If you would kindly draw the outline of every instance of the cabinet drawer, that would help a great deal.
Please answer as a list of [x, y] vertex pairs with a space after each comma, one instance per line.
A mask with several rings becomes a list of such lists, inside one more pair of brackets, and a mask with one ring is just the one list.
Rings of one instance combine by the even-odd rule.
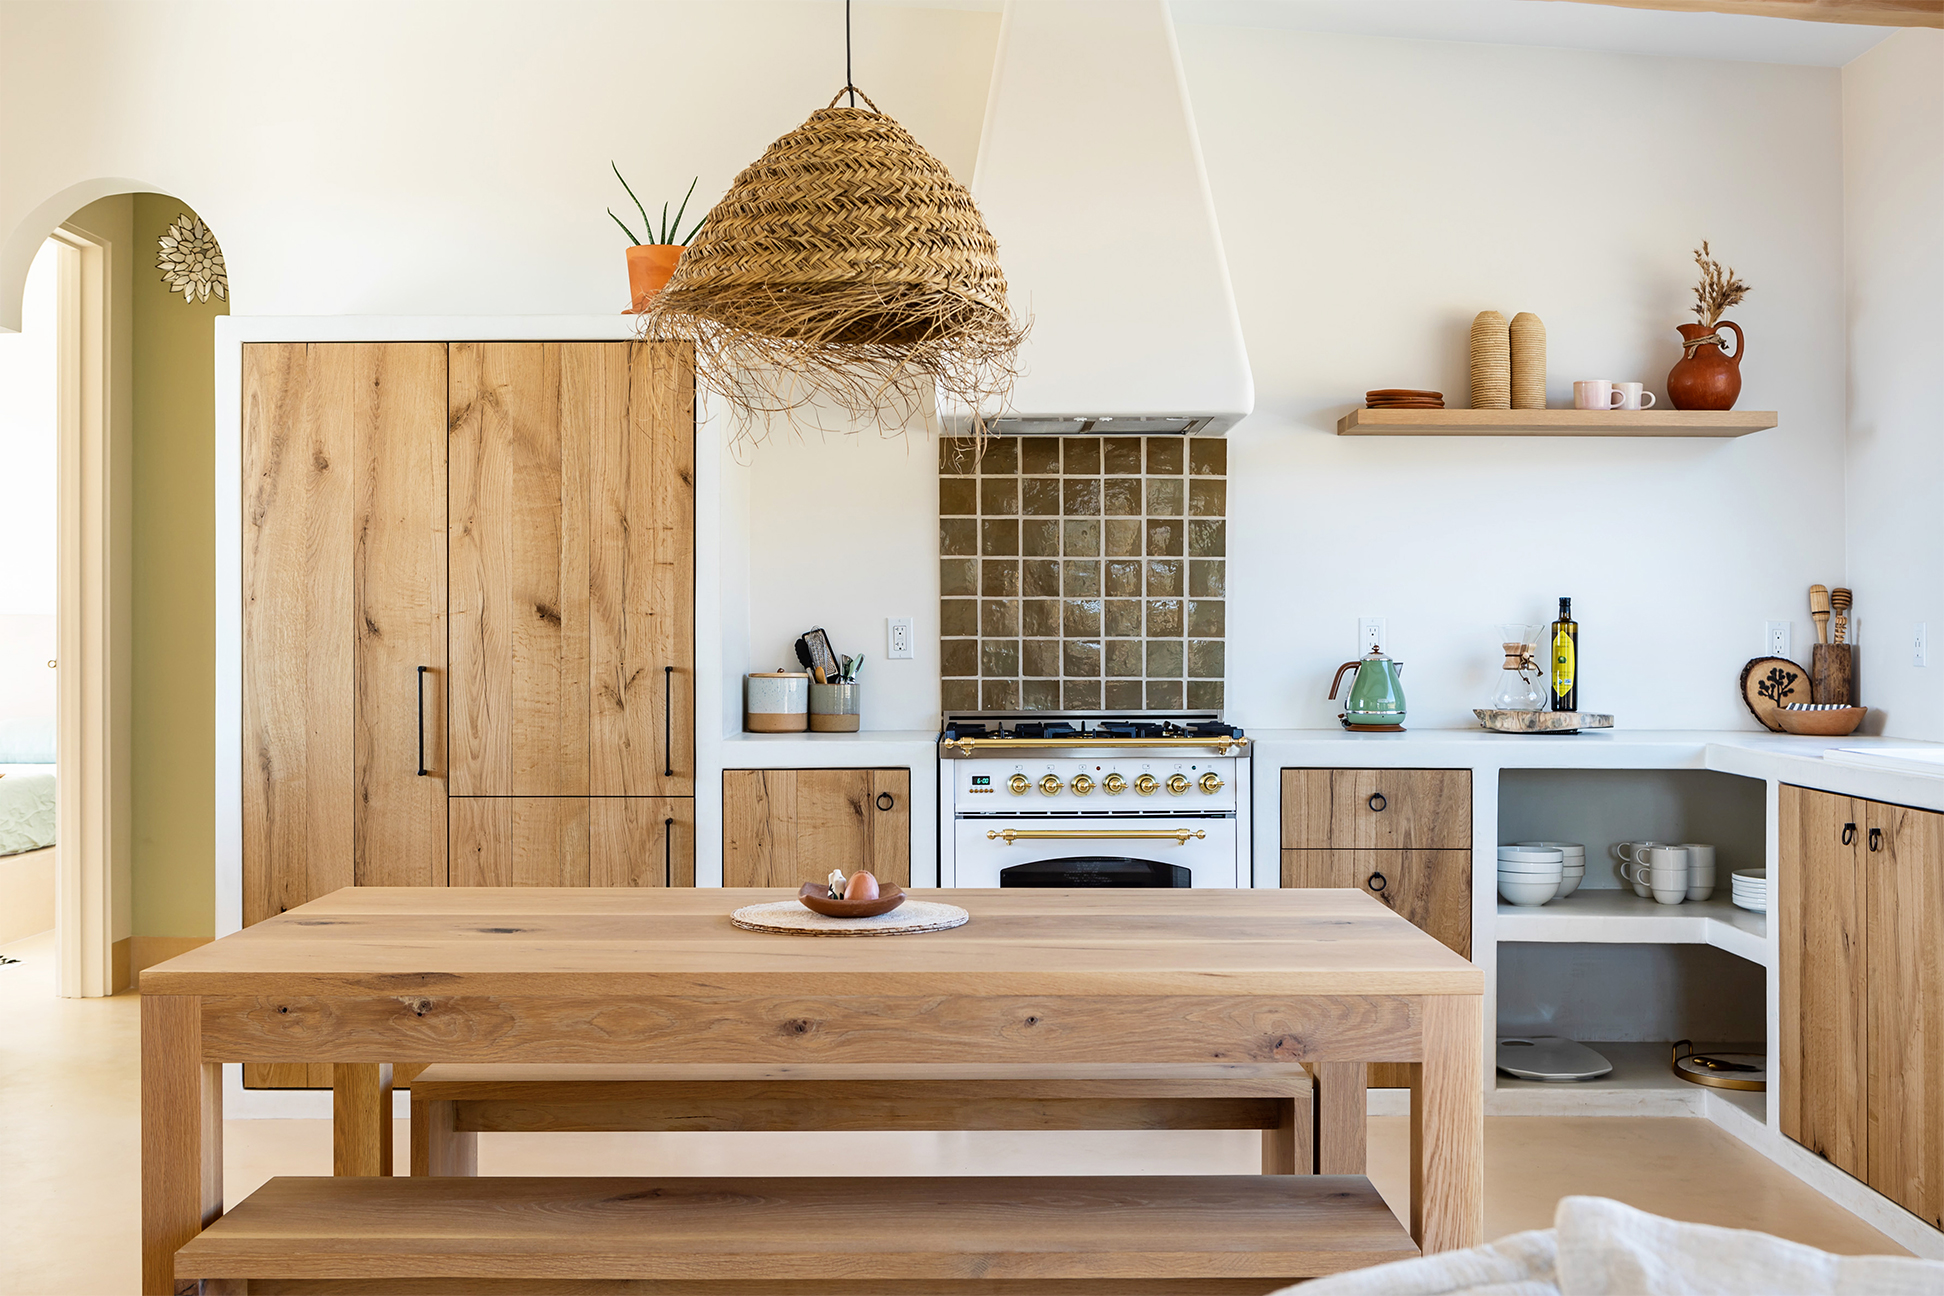
[[834, 867], [850, 872], [866, 868], [881, 880], [910, 886], [910, 770], [892, 769], [729, 770], [723, 773], [723, 886], [728, 887], [798, 887], [805, 882], [822, 881]]
[[1469, 850], [1471, 846], [1471, 771], [1463, 770], [1284, 769], [1282, 792], [1282, 846], [1287, 849], [1328, 849]]

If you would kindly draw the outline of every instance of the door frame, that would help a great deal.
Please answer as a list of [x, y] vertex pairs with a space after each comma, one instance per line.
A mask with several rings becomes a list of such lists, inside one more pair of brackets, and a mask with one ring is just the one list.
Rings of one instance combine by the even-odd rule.
[[112, 321], [113, 246], [68, 223], [49, 236], [59, 247], [57, 370], [57, 729], [56, 858], [57, 994], [67, 998], [111, 996], [119, 986], [115, 912], [126, 912], [129, 897], [117, 894], [117, 857], [129, 802], [127, 692], [116, 684], [127, 668], [128, 590], [117, 591], [113, 537]]

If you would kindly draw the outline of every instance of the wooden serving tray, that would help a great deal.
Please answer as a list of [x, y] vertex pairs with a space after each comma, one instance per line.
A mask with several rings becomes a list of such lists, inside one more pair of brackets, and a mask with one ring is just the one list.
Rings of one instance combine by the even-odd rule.
[[1585, 729], [1605, 729], [1614, 727], [1614, 717], [1608, 714], [1569, 712], [1475, 709], [1474, 714], [1485, 729], [1493, 732], [1523, 734], [1573, 734]]

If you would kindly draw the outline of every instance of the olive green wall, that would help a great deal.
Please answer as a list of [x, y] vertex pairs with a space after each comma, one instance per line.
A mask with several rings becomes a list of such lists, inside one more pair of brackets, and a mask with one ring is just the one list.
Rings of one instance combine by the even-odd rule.
[[132, 390], [132, 821], [132, 935], [175, 937], [214, 935], [214, 318], [229, 312], [226, 302], [189, 303], [169, 289], [154, 265], [157, 241], [178, 216], [193, 210], [165, 195], [134, 195]]

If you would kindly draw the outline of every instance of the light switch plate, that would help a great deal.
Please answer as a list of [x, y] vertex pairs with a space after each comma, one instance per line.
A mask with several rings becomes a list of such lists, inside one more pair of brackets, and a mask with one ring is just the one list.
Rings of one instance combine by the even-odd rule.
[[1764, 638], [1764, 650], [1767, 655], [1784, 658], [1791, 658], [1792, 623], [1788, 621], [1769, 621], [1765, 623]]
[[887, 658], [892, 659], [914, 659], [914, 640], [913, 619], [908, 617], [887, 618]]
[[1365, 617], [1358, 620], [1358, 631], [1360, 650], [1359, 655], [1366, 654], [1387, 642], [1387, 623], [1384, 617]]

